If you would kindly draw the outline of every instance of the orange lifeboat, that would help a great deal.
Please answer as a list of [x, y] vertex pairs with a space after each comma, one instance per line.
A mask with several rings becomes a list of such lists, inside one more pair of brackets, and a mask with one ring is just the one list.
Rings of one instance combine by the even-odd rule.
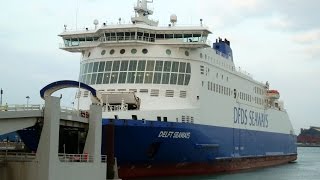
[[276, 90], [267, 90], [267, 94], [266, 94], [268, 98], [273, 99], [279, 99], [280, 97], [280, 93]]

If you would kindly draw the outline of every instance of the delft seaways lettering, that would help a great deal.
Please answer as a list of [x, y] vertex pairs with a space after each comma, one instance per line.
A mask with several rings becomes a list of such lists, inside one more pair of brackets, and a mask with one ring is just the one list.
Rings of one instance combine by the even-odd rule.
[[267, 128], [269, 127], [268, 114], [257, 112], [250, 110], [250, 111], [246, 109], [235, 107], [234, 108], [234, 124], [238, 124], [245, 125], [253, 126]]

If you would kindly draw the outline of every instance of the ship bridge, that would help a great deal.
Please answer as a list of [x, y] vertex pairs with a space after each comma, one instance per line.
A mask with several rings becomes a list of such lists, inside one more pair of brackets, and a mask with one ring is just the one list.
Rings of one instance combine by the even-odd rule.
[[98, 20], [94, 20], [94, 29], [85, 28], [85, 29], [78, 31], [68, 31], [65, 25], [65, 31], [58, 36], [63, 38], [64, 43], [59, 45], [61, 49], [71, 52], [82, 52], [95, 47], [108, 47], [130, 45], [148, 45], [153, 44], [174, 46], [184, 48], [205, 48], [211, 46], [207, 38], [209, 34], [211, 34], [210, 30], [206, 27], [204, 27], [201, 18], [199, 26], [177, 26], [177, 17], [174, 13], [170, 18], [170, 24], [165, 27], [158, 27], [158, 21], [150, 20], [148, 16], [153, 14], [153, 10], [148, 8], [148, 3], [152, 3], [154, 1], [138, 0], [137, 4], [134, 8], [135, 12], [135, 16], [131, 18], [133, 24], [122, 24], [121, 20], [115, 25], [104, 23], [100, 26]]

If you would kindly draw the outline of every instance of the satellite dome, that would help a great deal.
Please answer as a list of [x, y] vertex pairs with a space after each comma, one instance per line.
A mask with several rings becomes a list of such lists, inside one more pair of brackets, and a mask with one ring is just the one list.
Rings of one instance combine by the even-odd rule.
[[99, 23], [99, 22], [96, 18], [93, 22], [93, 24], [97, 26]]
[[174, 24], [177, 22], [177, 15], [173, 14], [170, 16], [170, 22]]

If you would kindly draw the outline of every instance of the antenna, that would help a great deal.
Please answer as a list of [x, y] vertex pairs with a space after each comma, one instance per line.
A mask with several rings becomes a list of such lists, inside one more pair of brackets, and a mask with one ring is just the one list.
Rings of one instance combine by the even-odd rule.
[[76, 0], [76, 31], [77, 29], [78, 22], [78, 18], [79, 4], [79, 0]]

